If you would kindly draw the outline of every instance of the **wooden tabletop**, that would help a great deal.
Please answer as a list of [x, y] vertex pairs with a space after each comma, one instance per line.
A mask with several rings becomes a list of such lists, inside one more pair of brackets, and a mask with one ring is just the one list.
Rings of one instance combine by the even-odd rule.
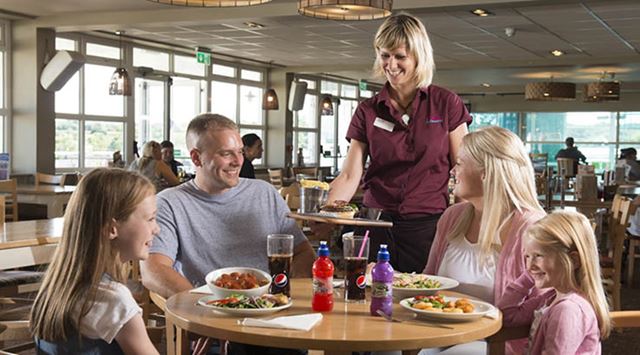
[[56, 218], [52, 219], [12, 222], [6, 222], [0, 226], [0, 250], [17, 248], [58, 243], [62, 234], [63, 224], [63, 218]]
[[70, 194], [75, 191], [76, 186], [69, 186], [47, 185], [40, 185], [36, 187], [35, 185], [17, 185], [17, 194], [25, 194], [48, 195]]
[[[346, 303], [341, 299], [342, 292], [335, 292], [334, 297], [334, 308], [332, 312], [324, 313], [322, 321], [309, 332], [266, 328], [246, 327], [236, 324], [239, 318], [219, 313], [195, 304], [203, 294], [191, 294], [187, 290], [168, 299], [166, 305], [167, 319], [179, 328], [201, 335], [249, 344], [287, 348], [324, 350], [329, 353], [348, 353], [356, 351], [411, 350], [425, 348], [447, 346], [485, 338], [497, 332], [501, 327], [501, 319], [483, 318], [477, 321], [462, 323], [446, 323], [454, 329], [446, 329], [418, 324], [414, 321], [401, 323], [389, 322], [380, 317], [374, 317], [369, 315], [369, 304]], [[311, 279], [293, 279], [291, 288], [293, 304], [290, 308], [264, 318], [311, 313]], [[393, 316], [408, 320], [414, 314], [394, 303]], [[446, 292], [450, 295], [460, 295], [453, 292]]]

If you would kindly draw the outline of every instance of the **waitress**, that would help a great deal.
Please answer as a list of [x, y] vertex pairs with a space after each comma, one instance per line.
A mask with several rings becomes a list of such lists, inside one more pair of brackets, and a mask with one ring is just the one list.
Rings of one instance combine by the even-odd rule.
[[[381, 219], [393, 221], [393, 229], [371, 229], [371, 255], [375, 256], [380, 244], [388, 244], [394, 269], [403, 272], [420, 272], [424, 269], [440, 215], [447, 208], [449, 171], [456, 159], [457, 151], [471, 118], [461, 99], [451, 91], [431, 84], [434, 68], [433, 51], [424, 25], [413, 16], [401, 13], [387, 18], [377, 31], [374, 41], [376, 57], [373, 69], [376, 74], [385, 77], [387, 82], [379, 94], [359, 104], [352, 118], [346, 137], [351, 144], [341, 174], [332, 182], [328, 200], [351, 200], [362, 180], [364, 192], [364, 207], [383, 209]], [[370, 161], [365, 173], [364, 167], [367, 157]]]

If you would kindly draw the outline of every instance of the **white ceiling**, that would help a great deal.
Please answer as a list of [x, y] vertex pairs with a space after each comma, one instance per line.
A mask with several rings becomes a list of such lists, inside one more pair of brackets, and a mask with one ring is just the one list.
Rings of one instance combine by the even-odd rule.
[[[496, 16], [478, 17], [469, 12], [481, 2], [458, 0], [395, 0], [394, 10], [403, 9], [421, 18], [430, 33], [437, 67], [436, 82], [464, 90], [482, 90], [479, 84], [486, 82], [498, 87], [520, 84], [526, 81], [554, 78], [575, 82], [586, 82], [596, 80], [603, 71], [615, 72], [616, 78], [632, 87], [640, 86], [640, 0], [550, 1], [500, 0], [484, 1], [479, 6], [493, 12]], [[143, 0], [2, 0], [0, 9], [35, 16], [31, 21], [38, 26], [53, 27], [60, 31], [125, 29], [130, 36], [188, 47], [202, 46], [211, 48], [214, 52], [284, 65], [295, 71], [328, 72], [355, 78], [367, 78], [374, 54], [371, 45], [374, 34], [382, 20], [341, 22], [312, 19], [297, 14], [295, 0], [275, 0], [269, 4], [244, 8], [222, 9], [187, 9], [158, 4]], [[568, 54], [555, 58], [548, 52], [557, 48]], [[245, 23], [250, 21], [262, 24], [264, 28], [249, 28]], [[515, 33], [511, 38], [505, 34], [505, 27], [514, 27]]]

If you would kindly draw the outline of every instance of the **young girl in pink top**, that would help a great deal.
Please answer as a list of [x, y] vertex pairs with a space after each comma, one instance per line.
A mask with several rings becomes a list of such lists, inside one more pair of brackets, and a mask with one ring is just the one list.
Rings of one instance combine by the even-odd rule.
[[[584, 215], [572, 212], [557, 212], [549, 215], [532, 226], [525, 234], [523, 243], [527, 269], [539, 289], [552, 288], [555, 292], [535, 312], [527, 349], [529, 354], [601, 354], [600, 340], [607, 337], [611, 328], [608, 306], [602, 284], [595, 239], [591, 225]], [[514, 307], [525, 308], [529, 306], [527, 301], [521, 302], [525, 297], [522, 293], [520, 300], [513, 298]]]

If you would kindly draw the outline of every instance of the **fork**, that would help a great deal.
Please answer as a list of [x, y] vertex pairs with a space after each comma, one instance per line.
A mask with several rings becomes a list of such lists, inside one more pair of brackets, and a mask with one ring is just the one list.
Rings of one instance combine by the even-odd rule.
[[405, 322], [413, 324], [423, 325], [425, 326], [441, 328], [448, 329], [454, 329], [453, 327], [440, 324], [428, 323], [420, 321], [414, 320], [402, 320], [388, 315], [381, 310], [376, 310], [377, 314], [381, 316], [388, 321], [393, 322], [401, 323]]

